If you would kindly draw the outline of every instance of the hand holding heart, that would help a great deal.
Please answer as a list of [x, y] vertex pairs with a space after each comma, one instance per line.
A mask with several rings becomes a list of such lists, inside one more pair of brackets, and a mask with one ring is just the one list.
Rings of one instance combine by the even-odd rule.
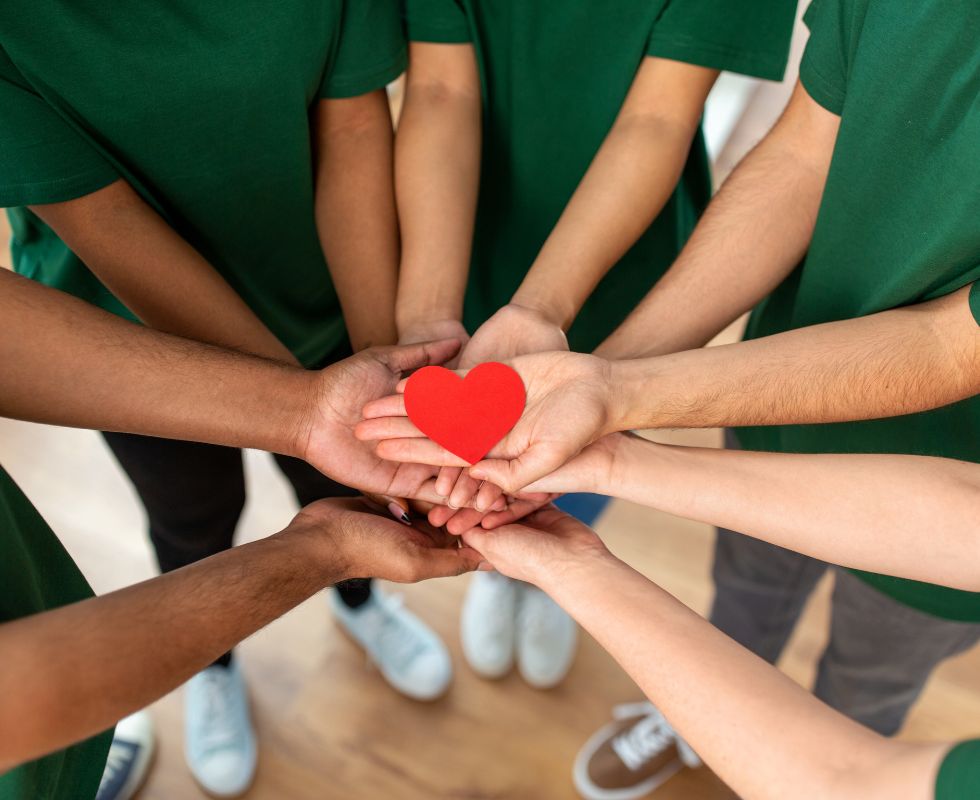
[[[483, 363], [504, 361], [519, 355], [538, 352], [568, 350], [568, 344], [563, 330], [534, 308], [512, 302], [500, 309], [482, 324], [462, 350], [458, 363], [460, 369], [471, 369]], [[447, 525], [452, 532], [459, 533], [480, 522], [484, 511], [498, 504], [503, 490], [491, 483], [484, 483], [471, 478], [468, 472], [458, 467], [443, 466], [437, 478], [436, 489], [447, 498], [447, 506], [438, 507], [428, 517], [433, 525]], [[465, 507], [473, 504], [475, 498], [478, 504], [476, 509]]]
[[[526, 408], [517, 423], [489, 452], [490, 457], [472, 466], [468, 472], [473, 479], [492, 482], [512, 495], [561, 466], [589, 444], [609, 431], [609, 363], [594, 356], [565, 352], [550, 352], [517, 357], [507, 363], [521, 378], [526, 394]], [[377, 441], [376, 452], [380, 457], [393, 461], [446, 466], [466, 467], [470, 462], [429, 439], [408, 419], [404, 395], [394, 395], [368, 403], [364, 408], [364, 419], [354, 431], [359, 439]], [[479, 417], [467, 417], [464, 412], [462, 424], [478, 428], [484, 424]], [[397, 387], [401, 393], [406, 389], [404, 381]], [[456, 373], [465, 380], [467, 372]]]

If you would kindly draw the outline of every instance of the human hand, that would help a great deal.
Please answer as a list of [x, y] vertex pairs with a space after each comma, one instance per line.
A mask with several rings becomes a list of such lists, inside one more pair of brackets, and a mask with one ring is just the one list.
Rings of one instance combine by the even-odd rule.
[[[489, 481], [513, 495], [563, 465], [589, 444], [614, 430], [609, 363], [594, 356], [565, 352], [519, 356], [508, 363], [523, 379], [527, 397], [524, 413], [513, 429], [490, 451], [489, 458], [471, 467], [468, 472], [473, 479]], [[365, 420], [357, 425], [355, 435], [362, 440], [378, 441], [374, 451], [382, 458], [399, 462], [464, 467], [466, 462], [425, 437], [407, 418], [403, 396], [399, 394], [370, 402], [364, 408]]]
[[394, 497], [411, 497], [435, 503], [444, 500], [435, 491], [436, 468], [415, 463], [393, 463], [378, 456], [372, 444], [354, 436], [354, 428], [361, 419], [362, 409], [367, 402], [391, 394], [406, 373], [430, 364], [440, 364], [455, 356], [460, 343], [452, 339], [400, 347], [371, 348], [327, 367], [316, 376], [310, 402], [309, 420], [302, 427], [298, 449], [300, 456], [332, 478], [367, 492]]
[[564, 574], [581, 564], [613, 557], [593, 529], [551, 505], [535, 512], [518, 523], [505, 525], [492, 531], [475, 528], [463, 534], [462, 540], [498, 571], [509, 577], [535, 584], [547, 590], [548, 586], [561, 581]]
[[360, 577], [374, 577], [402, 583], [412, 583], [431, 578], [454, 576], [477, 569], [482, 559], [476, 551], [461, 545], [458, 538], [420, 522], [407, 527], [387, 517], [373, 513], [361, 500], [344, 498], [315, 501], [301, 510], [282, 534], [311, 537], [312, 552], [322, 561], [326, 573], [335, 581]]
[[[545, 351], [568, 351], [568, 345], [564, 330], [538, 310], [512, 302], [502, 307], [479, 328], [462, 351], [458, 361], [460, 369], [468, 369], [489, 361], [505, 361], [519, 355]], [[467, 471], [455, 466], [442, 466], [436, 481], [436, 491], [446, 498], [446, 505], [429, 518], [436, 525], [449, 525], [451, 531], [460, 532], [470, 527], [476, 518], [474, 510], [456, 512], [474, 503], [476, 512], [483, 512], [499, 506], [503, 490], [491, 482], [481, 482], [471, 477]]]
[[456, 319], [440, 319], [436, 320], [424, 320], [410, 323], [400, 326], [399, 345], [405, 345], [450, 339], [460, 342], [460, 349], [456, 356], [447, 360], [442, 365], [450, 369], [458, 368], [460, 357], [470, 338], [468, 333], [460, 321]]

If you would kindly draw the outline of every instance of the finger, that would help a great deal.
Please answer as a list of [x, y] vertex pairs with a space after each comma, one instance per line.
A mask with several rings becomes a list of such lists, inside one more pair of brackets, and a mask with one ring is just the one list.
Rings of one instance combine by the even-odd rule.
[[469, 547], [453, 548], [435, 548], [426, 550], [418, 559], [417, 567], [413, 572], [414, 582], [434, 578], [455, 576], [476, 570], [480, 563], [484, 560], [478, 552]]
[[501, 511], [505, 510], [508, 506], [508, 500], [506, 496], [502, 495], [493, 505], [490, 509], [490, 511]]
[[497, 512], [492, 512], [486, 515], [480, 525], [486, 530], [492, 530], [499, 527], [519, 520], [538, 510], [556, 497], [556, 495], [549, 495], [543, 500], [531, 500], [519, 498], [512, 502], [505, 511]]
[[364, 492], [365, 498], [378, 506], [387, 510], [395, 520], [407, 525], [412, 525], [408, 503], [403, 499], [390, 496]]
[[443, 340], [395, 347], [383, 348], [378, 352], [378, 358], [390, 368], [393, 372], [402, 373], [415, 370], [427, 365], [441, 364], [456, 355], [462, 345], [458, 339], [447, 339]]
[[391, 395], [368, 402], [362, 409], [362, 414], [365, 419], [369, 419], [379, 417], [405, 417], [407, 413], [405, 408], [404, 397], [400, 395]]
[[501, 487], [510, 494], [516, 494], [535, 481], [552, 472], [566, 462], [573, 454], [566, 455], [556, 453], [552, 448], [533, 445], [513, 460], [491, 459], [479, 462], [470, 469], [470, 475], [475, 478], [489, 481]]
[[449, 452], [436, 443], [424, 438], [411, 438], [407, 439], [389, 439], [378, 442], [375, 451], [379, 457], [392, 461], [408, 463], [425, 464], [433, 466], [454, 466], [461, 467], [468, 466], [468, 462]]
[[428, 513], [427, 518], [430, 525], [437, 528], [443, 527], [458, 511], [443, 505], [436, 505]]
[[484, 481], [480, 487], [473, 505], [479, 511], [486, 512], [495, 506], [503, 494], [503, 490], [498, 486], [488, 481]]
[[442, 467], [436, 480], [436, 491], [445, 497], [449, 497], [455, 485], [461, 471], [459, 467]]
[[407, 439], [424, 437], [423, 433], [406, 417], [394, 417], [384, 417], [369, 419], [363, 419], [354, 426], [354, 436], [361, 441], [377, 441], [387, 439]]
[[472, 508], [465, 508], [460, 510], [446, 523], [446, 529], [455, 536], [461, 536], [467, 531], [479, 526], [485, 514]]
[[467, 472], [461, 470], [458, 476], [447, 503], [452, 508], [461, 509], [470, 505], [480, 487], [480, 482], [471, 478]]

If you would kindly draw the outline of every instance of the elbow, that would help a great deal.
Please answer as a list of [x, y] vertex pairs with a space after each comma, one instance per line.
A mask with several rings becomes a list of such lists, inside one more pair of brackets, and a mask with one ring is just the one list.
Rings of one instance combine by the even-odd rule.
[[479, 82], [474, 82], [446, 79], [436, 79], [412, 80], [410, 76], [406, 83], [406, 92], [405, 97], [406, 107], [416, 104], [423, 105], [429, 108], [479, 107], [481, 100], [481, 92]]

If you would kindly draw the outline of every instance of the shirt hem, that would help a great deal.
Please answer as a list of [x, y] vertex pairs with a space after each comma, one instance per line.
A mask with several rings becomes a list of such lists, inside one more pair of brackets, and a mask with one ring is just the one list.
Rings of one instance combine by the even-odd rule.
[[340, 99], [359, 96], [383, 87], [392, 81], [404, 71], [407, 63], [407, 48], [403, 45], [395, 56], [382, 64], [371, 69], [354, 75], [333, 78], [324, 86], [319, 95], [322, 99]]
[[692, 39], [658, 36], [654, 33], [649, 42], [647, 49], [647, 55], [675, 60], [715, 69], [732, 72], [774, 81], [782, 80], [788, 58], [788, 51], [781, 57], [766, 56], [758, 53], [708, 44]]

